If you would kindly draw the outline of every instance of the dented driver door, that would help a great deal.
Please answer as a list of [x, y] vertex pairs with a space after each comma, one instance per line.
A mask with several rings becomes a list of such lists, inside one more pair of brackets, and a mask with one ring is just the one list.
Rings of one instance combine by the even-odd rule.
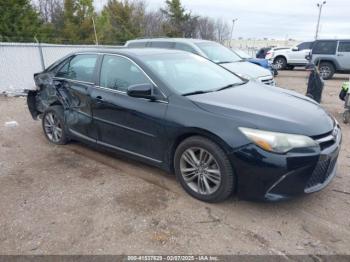
[[54, 84], [56, 87], [58, 97], [61, 96], [61, 100], [64, 101], [65, 113], [65, 121], [70, 133], [81, 138], [95, 142], [96, 142], [97, 134], [92, 124], [92, 114], [90, 92], [91, 94], [91, 89], [95, 84], [94, 79], [98, 55], [94, 54], [81, 54], [74, 57], [64, 66], [59, 71], [54, 78]]

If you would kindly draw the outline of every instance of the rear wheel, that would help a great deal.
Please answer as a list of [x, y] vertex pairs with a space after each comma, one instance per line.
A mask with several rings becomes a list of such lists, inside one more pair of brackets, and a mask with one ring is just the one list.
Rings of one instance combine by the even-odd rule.
[[321, 62], [319, 66], [319, 68], [320, 76], [325, 80], [331, 79], [333, 76], [335, 72], [335, 68], [334, 68], [333, 64], [332, 64], [328, 62]]
[[274, 60], [274, 64], [277, 70], [282, 70], [286, 69], [287, 66], [287, 62], [285, 58], [283, 57], [278, 57]]
[[229, 197], [234, 192], [234, 174], [230, 163], [226, 154], [218, 145], [203, 137], [195, 136], [187, 139], [179, 145], [175, 153], [174, 161], [175, 173], [183, 188], [192, 196], [202, 201], [211, 202], [217, 202], [222, 201]]
[[66, 144], [68, 141], [67, 133], [65, 129], [64, 115], [63, 108], [60, 106], [53, 106], [51, 107], [50, 107], [44, 112], [42, 120], [42, 125], [44, 133], [46, 137], [50, 142], [55, 144], [62, 145]]

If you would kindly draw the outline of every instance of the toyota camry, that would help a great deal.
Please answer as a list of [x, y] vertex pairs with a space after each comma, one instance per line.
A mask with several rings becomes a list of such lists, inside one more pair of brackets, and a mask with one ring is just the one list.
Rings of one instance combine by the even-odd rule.
[[244, 79], [205, 58], [187, 52], [159, 49], [128, 49], [102, 50], [75, 53], [62, 58], [44, 71], [34, 75], [37, 89], [28, 93], [28, 107], [34, 119], [41, 118], [44, 135], [53, 144], [63, 145], [72, 140], [77, 140], [117, 152], [162, 168], [175, 175], [186, 192], [200, 200], [210, 202], [222, 201], [234, 194], [241, 198], [276, 201], [315, 192], [327, 186], [336, 174], [336, 165], [342, 139], [339, 124], [318, 103], [294, 92]]

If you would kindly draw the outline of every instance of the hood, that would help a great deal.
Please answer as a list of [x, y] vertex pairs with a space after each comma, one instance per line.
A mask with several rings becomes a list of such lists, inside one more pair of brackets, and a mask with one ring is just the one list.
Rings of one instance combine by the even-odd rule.
[[261, 84], [260, 84], [251, 81], [244, 85], [231, 88], [215, 92], [191, 96], [187, 97], [198, 106], [206, 111], [224, 116], [230, 118], [237, 123], [237, 127], [240, 126], [253, 128], [271, 131], [312, 136], [322, 135], [331, 131], [334, 127], [334, 120], [321, 106], [312, 100], [295, 92]]
[[261, 77], [272, 76], [270, 71], [260, 66], [251, 63], [246, 61], [241, 61], [243, 62], [225, 63], [220, 65], [224, 67], [230, 71], [244, 77], [245, 75], [248, 76], [253, 79], [256, 79]]
[[252, 63], [260, 65], [266, 68], [270, 67], [269, 66], [269, 63], [267, 59], [255, 58], [250, 58], [248, 61]]

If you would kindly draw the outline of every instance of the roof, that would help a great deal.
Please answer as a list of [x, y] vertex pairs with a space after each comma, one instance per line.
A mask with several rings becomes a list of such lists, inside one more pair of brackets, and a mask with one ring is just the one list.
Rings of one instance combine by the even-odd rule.
[[167, 49], [155, 48], [117, 48], [113, 49], [109, 48], [105, 49], [103, 48], [100, 48], [96, 49], [86, 50], [75, 52], [73, 53], [102, 53], [117, 54], [133, 56], [155, 55], [162, 54], [185, 53], [183, 52], [185, 51]]
[[314, 40], [317, 41], [350, 41], [350, 39], [316, 39], [318, 40]]
[[148, 42], [150, 41], [155, 42], [159, 41], [174, 42], [191, 43], [209, 42], [213, 42], [212, 41], [200, 39], [186, 38], [145, 38], [141, 39], [137, 39], [128, 41], [127, 43], [136, 42]]

